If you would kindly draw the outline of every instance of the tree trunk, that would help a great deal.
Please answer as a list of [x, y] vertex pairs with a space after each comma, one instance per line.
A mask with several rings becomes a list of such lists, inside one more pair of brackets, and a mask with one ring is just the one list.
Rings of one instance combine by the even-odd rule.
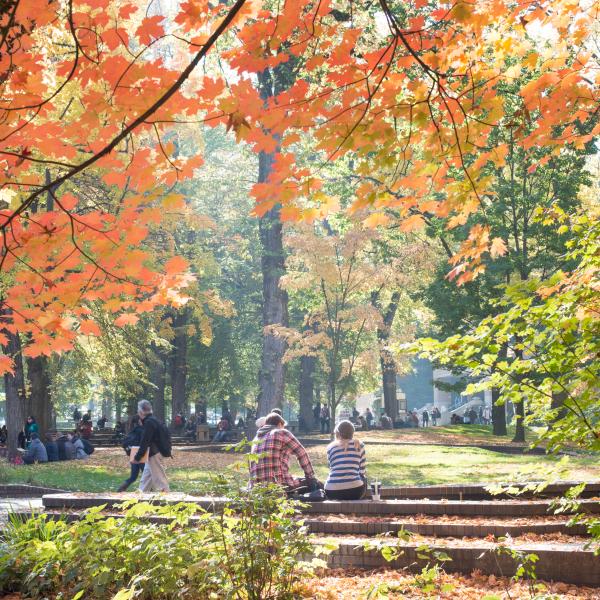
[[397, 375], [395, 362], [392, 355], [388, 357], [386, 352], [382, 351], [380, 359], [382, 374], [382, 380], [384, 407], [385, 412], [392, 420], [392, 422], [396, 422], [399, 417], [397, 394], [397, 385], [396, 381]]
[[206, 419], [207, 415], [207, 401], [201, 398], [200, 400], [195, 403], [195, 413], [198, 419], [200, 418], [200, 414], [203, 414]]
[[308, 432], [318, 426], [314, 421], [313, 415], [314, 393], [314, 379], [316, 364], [316, 357], [312, 356], [302, 356], [300, 360], [299, 399], [299, 427], [301, 431]]
[[173, 343], [171, 381], [172, 391], [172, 422], [178, 413], [186, 414], [186, 406], [187, 358], [188, 334], [187, 330], [189, 314], [187, 309], [185, 308], [175, 314], [173, 318], [174, 337]]
[[551, 409], [552, 411], [556, 411], [555, 415], [549, 425], [550, 428], [556, 423], [562, 419], [567, 415], [568, 411], [564, 404], [567, 398], [567, 394], [564, 390], [559, 392], [552, 392]]
[[127, 399], [127, 419], [128, 419], [132, 416], [137, 413], [137, 402], [138, 402], [136, 397], [132, 395], [130, 395]]
[[492, 388], [492, 416], [493, 434], [497, 436], [507, 436], [506, 417], [506, 407], [503, 402], [500, 406], [497, 403], [499, 399], [500, 393], [498, 388]]
[[[17, 335], [4, 329], [3, 333], [8, 339], [7, 343], [3, 348], [4, 353], [12, 358], [14, 362], [14, 374], [6, 373], [4, 377], [6, 404], [5, 402], [6, 423], [8, 435], [7, 444], [8, 459], [12, 460], [18, 455], [18, 434], [23, 430], [26, 416], [25, 411], [25, 403], [26, 399], [23, 366], [20, 337]], [[5, 310], [3, 314], [8, 314]]]
[[[288, 293], [280, 287], [280, 280], [285, 270], [280, 209], [278, 205], [260, 219], [259, 229], [262, 252], [261, 264], [263, 279], [263, 327], [288, 325]], [[285, 385], [285, 366], [282, 360], [287, 347], [282, 337], [266, 330], [263, 336], [262, 358], [259, 379], [258, 416], [265, 416], [275, 407], [282, 407]], [[259, 182], [266, 182], [271, 172], [274, 155], [261, 152], [259, 156]]]
[[151, 365], [150, 380], [153, 385], [152, 398], [153, 412], [157, 419], [163, 422], [165, 421], [165, 399], [166, 377], [166, 365], [167, 361], [165, 356], [153, 343], [151, 355]]
[[122, 415], [123, 407], [122, 398], [119, 393], [116, 389], [114, 393], [115, 403], [115, 421], [121, 421], [122, 419]]
[[55, 429], [55, 417], [50, 388], [50, 378], [48, 366], [48, 359], [44, 356], [40, 356], [32, 358], [27, 357], [27, 372], [30, 388], [30, 409], [38, 424], [40, 435], [42, 438], [47, 431]]
[[525, 428], [524, 424], [525, 410], [525, 399], [522, 397], [521, 401], [514, 404], [515, 408], [515, 421], [516, 425], [514, 439], [511, 441], [516, 442], [525, 442]]
[[[525, 442], [525, 428], [524, 424], [525, 410], [525, 399], [522, 395], [520, 402], [513, 403], [515, 411], [515, 434], [512, 442]], [[523, 360], [523, 354], [522, 350], [515, 350], [515, 360]], [[519, 381], [521, 380], [521, 376], [517, 376]]]
[[[263, 279], [263, 327], [278, 326], [288, 327], [288, 296], [286, 291], [281, 288], [280, 283], [281, 276], [285, 273], [285, 257], [283, 249], [282, 226], [280, 215], [281, 204], [277, 204], [259, 220], [259, 235], [262, 249], [261, 268]], [[283, 359], [286, 348], [284, 339], [267, 330], [263, 334], [263, 343], [261, 365], [259, 376], [259, 391], [257, 416], [263, 416], [269, 413], [272, 408], [282, 405], [284, 397], [286, 368]], [[265, 103], [271, 98], [290, 86], [293, 82], [295, 77], [292, 60], [272, 70], [267, 69], [258, 75], [258, 81], [261, 98]], [[259, 152], [259, 162], [258, 183], [266, 183], [272, 172], [277, 149], [274, 153]]]
[[[396, 381], [397, 373], [395, 359], [388, 346], [392, 327], [400, 298], [400, 292], [393, 292], [390, 302], [382, 316], [382, 321], [377, 330], [379, 346], [384, 406], [385, 412], [394, 422], [398, 419], [399, 415], [397, 395], [397, 385]], [[371, 298], [372, 304], [380, 311], [379, 293], [372, 293]]]

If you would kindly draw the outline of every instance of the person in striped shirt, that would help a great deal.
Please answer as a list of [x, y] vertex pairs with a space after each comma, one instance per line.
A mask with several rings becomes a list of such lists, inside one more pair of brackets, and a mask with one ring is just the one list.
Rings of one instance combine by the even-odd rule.
[[366, 461], [364, 443], [354, 438], [354, 426], [349, 420], [342, 420], [335, 428], [335, 440], [327, 447], [327, 454], [330, 471], [325, 486], [325, 491], [328, 499], [343, 500], [357, 500], [363, 497], [366, 491]]

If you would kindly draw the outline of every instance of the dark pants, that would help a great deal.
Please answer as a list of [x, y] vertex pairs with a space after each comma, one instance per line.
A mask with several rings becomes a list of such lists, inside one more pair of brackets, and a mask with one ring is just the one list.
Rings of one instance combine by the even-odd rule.
[[361, 486], [353, 488], [341, 490], [325, 490], [326, 495], [327, 499], [336, 500], [357, 500], [361, 499], [364, 495], [366, 491], [366, 482]]
[[319, 481], [315, 479], [309, 479], [305, 478], [299, 480], [297, 486], [293, 487], [286, 487], [285, 490], [288, 497], [296, 496], [302, 494], [309, 493], [318, 489], [323, 489], [323, 484]]
[[130, 477], [123, 483], [120, 489], [123, 491], [126, 489], [137, 480], [138, 476], [142, 473], [144, 469], [145, 463], [130, 463], [130, 467], [131, 469], [130, 473]]

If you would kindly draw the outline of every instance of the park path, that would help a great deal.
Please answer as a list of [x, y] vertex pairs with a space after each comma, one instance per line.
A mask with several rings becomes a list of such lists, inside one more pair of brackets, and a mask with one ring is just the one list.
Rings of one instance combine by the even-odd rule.
[[36, 512], [41, 512], [43, 505], [41, 497], [34, 498], [20, 497], [18, 498], [0, 498], [0, 523], [6, 522], [8, 514], [11, 512], [21, 512], [25, 511]]

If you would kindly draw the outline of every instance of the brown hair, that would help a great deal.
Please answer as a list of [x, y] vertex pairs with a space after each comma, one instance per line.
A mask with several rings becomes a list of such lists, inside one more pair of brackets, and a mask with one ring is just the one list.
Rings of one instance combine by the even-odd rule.
[[274, 426], [278, 426], [282, 424], [283, 424], [285, 427], [286, 423], [282, 416], [277, 413], [273, 412], [272, 412], [266, 416], [265, 421], [265, 425]]
[[354, 435], [355, 429], [353, 424], [348, 420], [341, 420], [336, 426], [334, 432], [338, 441], [346, 450], [351, 442], [357, 450], [358, 448], [358, 441], [354, 439]]

